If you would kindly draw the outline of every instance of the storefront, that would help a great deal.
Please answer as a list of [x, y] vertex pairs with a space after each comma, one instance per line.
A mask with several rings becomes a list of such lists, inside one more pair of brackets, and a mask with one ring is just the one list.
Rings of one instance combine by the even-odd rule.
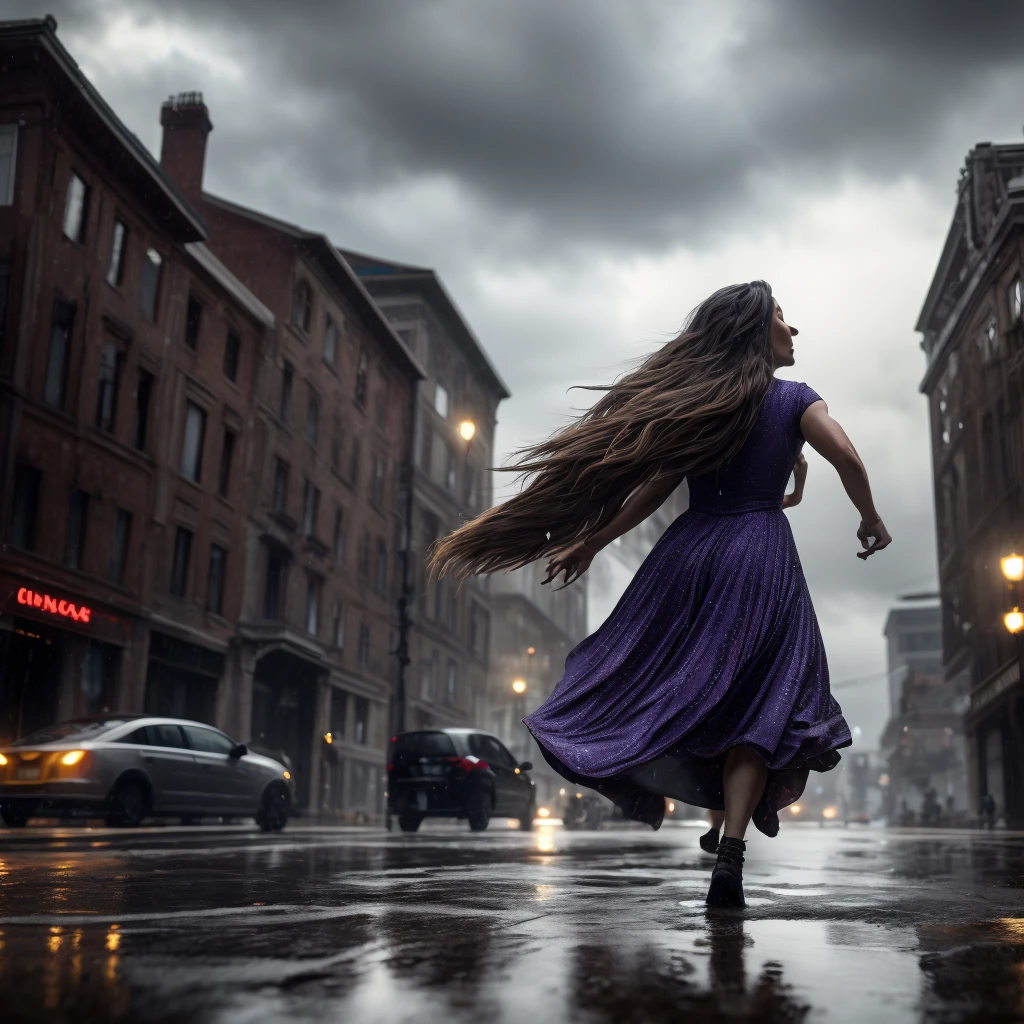
[[150, 634], [145, 693], [144, 710], [147, 714], [181, 718], [216, 724], [217, 693], [224, 671], [225, 657], [223, 652], [174, 637], [153, 629]]
[[0, 742], [7, 742], [60, 720], [117, 709], [122, 701], [121, 685], [122, 655], [132, 633], [132, 622], [109, 608], [101, 607], [77, 594], [35, 581], [0, 573]]

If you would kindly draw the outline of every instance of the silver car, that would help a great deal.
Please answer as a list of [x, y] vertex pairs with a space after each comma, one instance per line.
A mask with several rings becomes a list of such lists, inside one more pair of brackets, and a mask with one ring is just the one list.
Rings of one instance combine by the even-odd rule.
[[254, 817], [262, 831], [279, 830], [285, 826], [291, 804], [289, 771], [277, 760], [252, 752], [217, 729], [199, 722], [154, 716], [108, 715], [66, 721], [35, 732], [0, 750], [0, 816], [9, 827], [23, 826], [32, 816], [103, 817], [110, 826], [136, 826], [146, 817], [177, 817], [187, 822], [204, 817]]

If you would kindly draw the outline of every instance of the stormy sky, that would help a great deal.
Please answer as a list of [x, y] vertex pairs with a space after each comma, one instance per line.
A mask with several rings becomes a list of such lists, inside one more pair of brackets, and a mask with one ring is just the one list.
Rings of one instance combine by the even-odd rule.
[[[805, 503], [789, 513], [828, 649], [835, 691], [865, 747], [875, 746], [887, 708], [882, 625], [896, 594], [933, 589], [936, 582], [931, 472], [924, 401], [917, 389], [925, 365], [913, 327], [953, 212], [954, 188], [965, 153], [978, 141], [1017, 141], [1024, 118], [1024, 67], [1018, 3], [881, 0], [384, 0], [270, 3], [257, 0], [96, 0], [44, 4], [7, 0], [4, 17], [57, 16], [60, 38], [117, 113], [152, 151], [159, 153], [159, 103], [172, 92], [203, 90], [214, 124], [206, 170], [207, 190], [326, 233], [342, 246], [436, 267], [514, 394], [499, 410], [499, 456], [557, 426], [587, 399], [570, 384], [607, 381], [677, 330], [687, 312], [711, 290], [730, 282], [765, 277], [798, 329], [797, 366], [782, 375], [809, 382], [827, 401], [862, 453], [894, 545], [865, 563], [855, 558], [857, 517], [829, 466], [812, 453]], [[612, 587], [592, 601], [597, 622], [623, 582], [606, 569], [594, 578]]]

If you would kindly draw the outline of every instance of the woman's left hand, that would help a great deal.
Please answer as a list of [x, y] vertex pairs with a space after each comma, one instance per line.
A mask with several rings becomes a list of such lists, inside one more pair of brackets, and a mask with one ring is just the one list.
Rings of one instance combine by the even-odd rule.
[[581, 577], [589, 567], [594, 557], [600, 549], [587, 540], [581, 540], [560, 551], [556, 552], [551, 558], [547, 567], [547, 576], [542, 582], [543, 586], [557, 579], [560, 573], [565, 572], [565, 580], [561, 587], [555, 588], [560, 590]]

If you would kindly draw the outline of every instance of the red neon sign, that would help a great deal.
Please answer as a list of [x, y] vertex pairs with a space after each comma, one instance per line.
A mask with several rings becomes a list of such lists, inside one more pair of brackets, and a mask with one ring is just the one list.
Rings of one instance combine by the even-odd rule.
[[90, 607], [82, 605], [76, 605], [65, 600], [54, 598], [47, 594], [42, 594], [23, 587], [17, 591], [17, 602], [22, 605], [28, 606], [47, 613], [73, 619], [80, 622], [89, 623], [92, 611]]

